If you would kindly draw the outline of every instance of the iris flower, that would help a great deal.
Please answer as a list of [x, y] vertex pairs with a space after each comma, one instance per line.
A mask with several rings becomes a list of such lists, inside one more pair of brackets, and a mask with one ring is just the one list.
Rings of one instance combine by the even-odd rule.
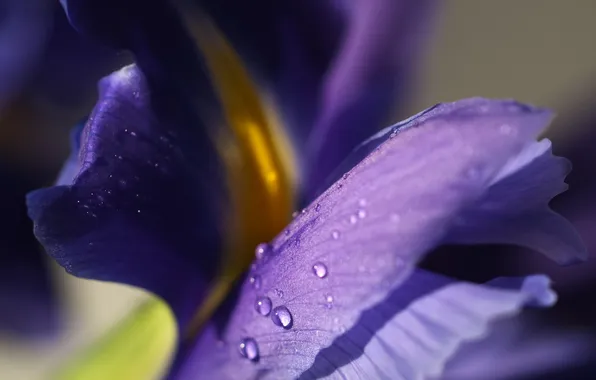
[[[394, 96], [383, 90], [378, 75], [364, 75], [348, 86], [349, 75], [335, 85], [347, 91], [326, 91], [313, 125], [299, 131], [311, 135], [289, 150], [286, 133], [272, 118], [270, 104], [261, 97], [240, 57], [207, 16], [201, 14], [194, 30], [199, 52], [167, 2], [63, 1], [71, 23], [80, 31], [106, 43], [132, 51], [136, 61], [100, 81], [100, 98], [84, 127], [73, 132], [74, 152], [55, 186], [29, 193], [28, 204], [36, 235], [48, 253], [70, 273], [85, 278], [118, 282], [143, 288], [157, 296], [143, 305], [92, 355], [81, 359], [62, 374], [67, 378], [149, 378], [172, 362], [168, 375], [171, 379], [336, 378], [420, 379], [440, 376], [444, 365], [462, 343], [483, 337], [494, 320], [515, 314], [526, 306], [550, 306], [557, 300], [546, 275], [499, 279], [483, 284], [464, 282], [417, 268], [418, 262], [442, 244], [506, 243], [530, 247], [562, 264], [585, 258], [585, 248], [570, 223], [547, 207], [551, 198], [565, 190], [564, 178], [569, 170], [569, 161], [552, 155], [550, 141], [536, 139], [554, 116], [550, 111], [509, 100], [469, 99], [436, 105], [363, 141], [351, 154], [354, 142], [341, 136], [370, 133], [383, 118], [373, 106], [370, 125], [359, 102]], [[366, 26], [384, 3], [405, 20], [422, 13], [414, 1], [386, 2], [371, 0]], [[355, 37], [344, 49], [362, 48], [361, 9], [350, 17]], [[402, 58], [377, 67], [403, 70]]]

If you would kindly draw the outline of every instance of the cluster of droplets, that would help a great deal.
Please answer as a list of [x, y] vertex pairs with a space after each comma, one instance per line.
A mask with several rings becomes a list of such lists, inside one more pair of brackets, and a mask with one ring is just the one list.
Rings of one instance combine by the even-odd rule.
[[[294, 319], [289, 309], [283, 305], [273, 307], [273, 301], [267, 296], [261, 295], [256, 297], [254, 305], [255, 312], [264, 317], [270, 317], [272, 322], [277, 326], [287, 330], [293, 328]], [[259, 350], [257, 342], [252, 338], [243, 338], [239, 345], [240, 354], [245, 358], [256, 363], [259, 359]], [[313, 274], [318, 278], [322, 279], [327, 277], [328, 273], [328, 268], [323, 262], [317, 262], [312, 267]], [[270, 245], [266, 243], [260, 243], [255, 250], [255, 255], [258, 261], [266, 255], [270, 253], [272, 249]], [[249, 282], [254, 290], [260, 290], [262, 283], [261, 277], [257, 274], [254, 274], [249, 277]], [[329, 294], [324, 295], [325, 303], [325, 307], [330, 309], [334, 301], [333, 295]], [[273, 290], [279, 298], [283, 298], [283, 291], [277, 288]]]

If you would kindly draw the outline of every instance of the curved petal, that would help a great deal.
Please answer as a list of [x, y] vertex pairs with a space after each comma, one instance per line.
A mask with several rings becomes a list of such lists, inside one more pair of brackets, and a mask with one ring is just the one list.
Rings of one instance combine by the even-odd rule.
[[0, 241], [2, 245], [0, 251], [0, 330], [4, 332], [33, 337], [33, 338], [47, 336], [56, 332], [60, 324], [59, 304], [51, 282], [48, 264], [32, 233], [33, 226], [26, 213], [25, 194], [37, 185], [24, 177], [21, 170], [15, 171], [15, 167], [6, 167], [3, 162], [0, 166], [0, 176], [2, 183], [0, 190], [1, 209], [0, 218]]
[[176, 93], [148, 82], [136, 66], [128, 66], [101, 81], [100, 99], [84, 130], [79, 162], [80, 167], [71, 184], [33, 191], [28, 196], [29, 213], [34, 222], [36, 236], [53, 258], [70, 272], [80, 277], [124, 283], [145, 288], [157, 294], [170, 303], [181, 323], [188, 319], [202, 299], [205, 284], [214, 274], [219, 252], [219, 222], [223, 208], [216, 156], [203, 128]]
[[[203, 351], [204, 359], [191, 371], [212, 371], [215, 378], [244, 376], [250, 378], [258, 374], [279, 378], [295, 377], [312, 367], [319, 352], [329, 346], [340, 336], [354, 327], [365, 311], [376, 306], [404, 284], [418, 261], [431, 250], [447, 240], [457, 217], [482, 206], [482, 200], [499, 181], [510, 160], [519, 156], [551, 119], [551, 112], [508, 101], [468, 100], [438, 106], [403, 125], [399, 134], [389, 133], [378, 147], [300, 214], [284, 233], [277, 237], [255, 265], [243, 287], [227, 328], [221, 335], [219, 348], [209, 353]], [[509, 197], [500, 203], [505, 209], [534, 196], [518, 189], [523, 183], [513, 182]], [[532, 280], [530, 288], [545, 290], [544, 280]], [[537, 301], [553, 301], [548, 292], [538, 292]], [[552, 168], [539, 165], [542, 179]], [[572, 236], [574, 231], [562, 230], [558, 234]], [[566, 255], [575, 256], [584, 252], [569, 251]], [[239, 345], [246, 359], [237, 352]]]
[[486, 380], [551, 379], [578, 378], [582, 376], [570, 376], [561, 372], [577, 370], [581, 366], [593, 361], [595, 343], [593, 334], [587, 334], [583, 331], [576, 331], [569, 329], [554, 331], [544, 327], [536, 318], [522, 318], [504, 320], [495, 324], [487, 337], [481, 341], [471, 342], [463, 346], [447, 366], [441, 380], [476, 380], [481, 378]]

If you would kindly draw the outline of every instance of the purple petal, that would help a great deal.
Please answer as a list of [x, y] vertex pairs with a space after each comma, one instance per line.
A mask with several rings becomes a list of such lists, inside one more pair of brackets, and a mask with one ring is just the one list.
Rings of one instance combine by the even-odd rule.
[[[475, 207], [473, 211], [463, 213], [450, 233], [448, 242], [453, 243], [479, 244], [488, 242], [497, 243], [515, 244], [528, 247], [544, 253], [554, 260], [562, 264], [579, 259], [587, 259], [587, 253], [579, 236], [567, 219], [549, 209], [548, 202], [559, 193], [565, 191], [567, 187], [563, 180], [570, 169], [570, 163], [566, 160], [552, 155], [550, 141], [545, 139], [537, 143], [528, 144], [520, 154], [510, 160], [493, 181], [495, 182]], [[525, 198], [517, 194], [510, 196], [513, 188], [526, 194]], [[568, 252], [580, 252], [579, 257], [570, 257]], [[566, 234], [560, 234], [559, 231], [570, 231]]]
[[[529, 318], [516, 318], [502, 321], [494, 325], [489, 335], [483, 340], [469, 343], [463, 346], [447, 366], [441, 380], [476, 380], [481, 378], [488, 380], [525, 379], [535, 378], [544, 379], [547, 374], [553, 375], [560, 371], [575, 369], [578, 365], [587, 363], [592, 358], [595, 344], [593, 334], [589, 334], [579, 331], [544, 331], [536, 328], [540, 321]], [[552, 379], [575, 378], [582, 378], [574, 376], [565, 377], [561, 376]]]
[[62, 168], [55, 183], [57, 185], [68, 185], [72, 184], [75, 177], [80, 171], [79, 155], [80, 153], [81, 141], [83, 130], [87, 122], [86, 120], [80, 123], [71, 130], [70, 137], [70, 143], [71, 153], [64, 163]]
[[100, 84], [100, 99], [84, 130], [79, 158], [80, 170], [74, 177], [72, 184], [34, 191], [28, 195], [29, 213], [35, 224], [35, 234], [50, 255], [69, 272], [80, 277], [124, 283], [149, 289], [170, 303], [182, 324], [201, 300], [204, 284], [214, 275], [219, 249], [219, 213], [223, 202], [216, 158], [204, 129], [179, 94], [148, 82], [136, 66], [128, 66], [104, 79]]
[[145, 75], [164, 86], [170, 86], [186, 92], [186, 96], [200, 96], [201, 107], [208, 111], [216, 108], [215, 99], [212, 94], [207, 94], [203, 91], [211, 86], [205, 74], [205, 69], [194, 45], [171, 2], [164, 0], [154, 0], [149, 2], [141, 0], [63, 0], [62, 4], [73, 27], [83, 34], [116, 48], [130, 50], [134, 55], [135, 61]]
[[[271, 253], [258, 261], [241, 290], [238, 301], [216, 354], [229, 367], [222, 369], [224, 364], [203, 351], [205, 371], [231, 371], [232, 377], [244, 374], [267, 373], [274, 378], [295, 377], [313, 366], [317, 354], [355, 326], [367, 309], [377, 306], [405, 282], [419, 259], [446, 240], [458, 217], [482, 207], [485, 196], [505, 178], [502, 174], [513, 158], [519, 157], [551, 119], [551, 112], [508, 101], [493, 101], [482, 99], [469, 99], [459, 102], [439, 105], [402, 125], [398, 135], [391, 132], [377, 138], [383, 143], [306, 209], [271, 245]], [[506, 208], [534, 197], [523, 190], [524, 182], [513, 181], [508, 198], [500, 203]], [[259, 297], [268, 297], [272, 306], [270, 316], [258, 306]], [[243, 359], [238, 352], [238, 345], [252, 348], [244, 355], [253, 358], [258, 346], [258, 361]], [[536, 169], [542, 173], [533, 178], [549, 178], [550, 166], [539, 165]], [[540, 291], [537, 301], [548, 300], [547, 294]], [[538, 290], [544, 290], [544, 282], [534, 280]], [[573, 258], [584, 253], [571, 251], [566, 254]], [[214, 372], [214, 378], [225, 378], [226, 373]], [[561, 230], [558, 234], [574, 236], [572, 231]], [[454, 315], [445, 322], [457, 323]]]
[[[291, 365], [304, 363], [303, 354], [311, 354], [315, 339], [308, 340], [308, 331], [295, 331], [295, 341], [289, 341], [275, 348], [268, 347], [274, 345], [274, 335], [267, 334], [253, 339], [258, 342], [259, 361], [271, 361], [275, 359], [282, 361], [281, 368], [263, 369], [268, 378], [297, 377], [301, 379], [320, 378], [381, 378], [385, 379], [434, 377], [440, 375], [446, 362], [456, 351], [462, 343], [482, 338], [494, 320], [516, 314], [527, 303], [535, 302], [553, 295], [544, 276], [532, 276], [525, 279], [512, 279], [517, 284], [522, 284], [521, 289], [507, 290], [495, 287], [455, 281], [432, 273], [416, 270], [412, 276], [381, 303], [363, 312], [354, 326], [347, 331], [340, 333], [330, 346], [320, 351], [311, 366], [302, 373], [294, 370]], [[252, 378], [247, 372], [247, 377], [238, 377], [245, 369], [241, 361], [227, 359], [224, 350], [217, 359], [221, 362], [211, 362], [212, 358], [206, 358], [205, 343], [200, 343], [187, 360], [187, 364], [178, 375], [180, 379], [193, 379], [206, 374], [218, 378]], [[213, 343], [216, 338], [211, 330], [202, 339]], [[318, 335], [330, 335], [334, 332], [321, 329]], [[293, 362], [286, 362], [285, 355], [295, 356]], [[529, 283], [541, 283], [541, 287], [526, 286]], [[341, 303], [330, 307], [342, 308]]]
[[86, 112], [92, 107], [97, 95], [96, 91], [97, 81], [117, 69], [130, 62], [130, 57], [107, 47], [96, 43], [81, 35], [71, 27], [60, 4], [56, 4], [53, 8], [53, 26], [50, 37], [45, 47], [43, 56], [36, 74], [36, 79], [33, 84], [35, 96], [40, 97], [50, 104], [82, 109]]

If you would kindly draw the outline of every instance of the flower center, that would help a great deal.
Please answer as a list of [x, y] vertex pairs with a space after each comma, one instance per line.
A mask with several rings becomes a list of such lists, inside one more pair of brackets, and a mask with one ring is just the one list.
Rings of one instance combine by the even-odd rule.
[[265, 101], [236, 52], [212, 23], [206, 20], [195, 25], [193, 33], [206, 62], [208, 71], [222, 107], [228, 128], [214, 138], [221, 154], [226, 171], [228, 189], [231, 202], [231, 212], [227, 219], [224, 231], [232, 238], [226, 241], [219, 275], [213, 284], [208, 297], [199, 309], [188, 329], [188, 336], [193, 336], [224, 299], [237, 279], [248, 267], [253, 259], [255, 246], [261, 242], [271, 240], [290, 220], [295, 198], [295, 167], [290, 145], [279, 123], [274, 121], [271, 104]]

